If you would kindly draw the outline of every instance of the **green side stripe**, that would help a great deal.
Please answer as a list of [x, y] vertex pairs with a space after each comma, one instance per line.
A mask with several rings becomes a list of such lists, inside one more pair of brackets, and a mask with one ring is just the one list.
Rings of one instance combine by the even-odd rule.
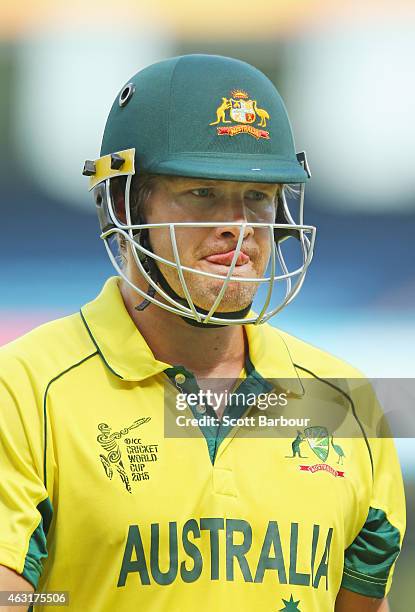
[[371, 507], [364, 525], [354, 542], [345, 550], [344, 570], [342, 582], [342, 587], [357, 593], [378, 598], [384, 598], [386, 586], [391, 569], [400, 551], [400, 531], [390, 523], [384, 511]]
[[42, 559], [47, 558], [47, 548], [46, 537], [49, 529], [53, 514], [53, 509], [49, 497], [37, 505], [37, 509], [41, 515], [41, 519], [39, 524], [31, 536], [22, 574], [24, 578], [30, 582], [36, 590], [43, 568]]

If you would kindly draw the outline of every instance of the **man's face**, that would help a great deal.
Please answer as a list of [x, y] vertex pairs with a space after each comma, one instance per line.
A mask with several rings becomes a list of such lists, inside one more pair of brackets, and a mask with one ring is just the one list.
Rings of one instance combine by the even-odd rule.
[[[146, 223], [214, 222], [227, 224], [217, 227], [175, 228], [176, 240], [181, 264], [202, 271], [208, 272], [225, 277], [228, 273], [240, 232], [240, 227], [234, 223], [275, 223], [276, 196], [280, 186], [275, 184], [251, 183], [179, 177], [161, 177], [144, 205], [144, 218]], [[271, 242], [269, 228], [254, 228], [248, 225], [245, 229], [241, 250], [232, 276], [258, 278], [263, 276], [270, 256]], [[194, 304], [206, 310], [211, 308], [223, 284], [222, 280], [184, 271], [184, 277]], [[242, 283], [235, 281], [228, 285], [217, 312], [239, 311], [252, 302], [259, 283]], [[150, 233], [150, 243], [154, 253], [173, 262], [174, 257], [169, 228], [151, 228]], [[184, 292], [176, 268], [157, 262], [158, 266], [169, 284], [178, 295], [185, 298]]]

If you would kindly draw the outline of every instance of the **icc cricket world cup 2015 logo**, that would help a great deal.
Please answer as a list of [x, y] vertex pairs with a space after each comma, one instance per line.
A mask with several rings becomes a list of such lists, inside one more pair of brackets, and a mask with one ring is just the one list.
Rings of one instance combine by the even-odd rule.
[[112, 428], [105, 423], [99, 423], [98, 428], [101, 433], [98, 435], [97, 440], [101, 446], [108, 454], [100, 454], [100, 459], [107, 476], [111, 481], [115, 469], [119, 475], [128, 492], [132, 493], [130, 482], [122, 460], [121, 451], [118, 442], [121, 438], [125, 437], [129, 431], [138, 427], [151, 420], [151, 417], [144, 417], [133, 422], [129, 427], [121, 429], [120, 431], [111, 433]]

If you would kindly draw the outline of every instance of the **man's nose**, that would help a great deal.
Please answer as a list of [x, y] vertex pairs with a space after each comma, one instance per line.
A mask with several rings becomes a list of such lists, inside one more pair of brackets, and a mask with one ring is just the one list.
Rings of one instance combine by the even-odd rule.
[[[247, 223], [247, 212], [244, 203], [244, 201], [238, 198], [230, 198], [223, 203], [223, 207], [221, 211], [221, 217], [220, 221], [226, 222], [226, 225], [222, 225], [216, 228], [216, 235], [218, 238], [222, 237], [238, 239], [241, 231], [241, 225], [235, 225], [232, 223]], [[243, 229], [243, 239], [245, 239], [249, 236], [254, 234], [254, 230], [252, 226], [246, 225]]]

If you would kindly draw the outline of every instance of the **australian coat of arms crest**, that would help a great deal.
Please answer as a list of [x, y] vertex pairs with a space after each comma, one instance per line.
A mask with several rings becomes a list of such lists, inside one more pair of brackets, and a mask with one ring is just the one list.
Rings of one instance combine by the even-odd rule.
[[[269, 113], [264, 109], [258, 107], [256, 100], [250, 99], [248, 93], [242, 90], [232, 90], [230, 97], [222, 97], [222, 103], [216, 108], [216, 120], [211, 122], [210, 125], [218, 125], [217, 130], [217, 135], [223, 135], [234, 136], [240, 133], [247, 133], [258, 139], [261, 138], [270, 139], [269, 131], [260, 128], [265, 128], [270, 117]], [[233, 124], [237, 125], [224, 126], [219, 124]], [[257, 122], [257, 127], [251, 125]]]
[[331, 446], [334, 452], [337, 456], [337, 464], [343, 465], [345, 454], [342, 448], [338, 443], [334, 443], [334, 439], [333, 434], [329, 434], [327, 428], [322, 426], [312, 426], [306, 428], [303, 432], [298, 429], [297, 434], [291, 445], [292, 451], [292, 455], [287, 455], [286, 458], [307, 458], [307, 456], [303, 455], [300, 447], [303, 442], [307, 441], [310, 448], [313, 452], [323, 463], [312, 465], [300, 465], [300, 470], [314, 473], [322, 470], [330, 473], [334, 476], [344, 477], [345, 471], [335, 469], [326, 463]]

